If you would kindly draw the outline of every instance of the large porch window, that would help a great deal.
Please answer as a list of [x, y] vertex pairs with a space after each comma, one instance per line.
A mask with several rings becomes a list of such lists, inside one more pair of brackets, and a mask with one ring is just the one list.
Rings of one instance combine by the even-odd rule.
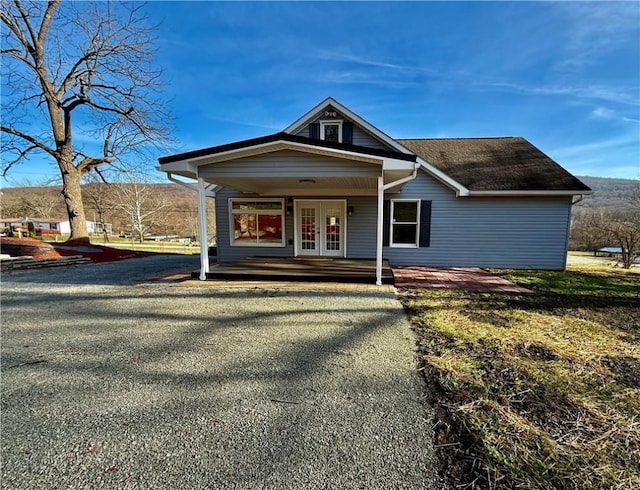
[[285, 246], [283, 217], [284, 199], [230, 199], [230, 212], [231, 246], [252, 246], [275, 247]]

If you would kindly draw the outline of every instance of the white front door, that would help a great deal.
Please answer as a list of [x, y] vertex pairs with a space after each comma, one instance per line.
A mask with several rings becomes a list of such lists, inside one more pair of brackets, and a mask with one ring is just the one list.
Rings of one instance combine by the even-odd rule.
[[345, 236], [346, 229], [345, 224], [345, 210], [346, 204], [344, 200], [325, 200], [321, 201], [301, 200], [295, 200], [296, 228], [296, 256], [318, 256], [345, 257], [344, 253], [346, 241]]

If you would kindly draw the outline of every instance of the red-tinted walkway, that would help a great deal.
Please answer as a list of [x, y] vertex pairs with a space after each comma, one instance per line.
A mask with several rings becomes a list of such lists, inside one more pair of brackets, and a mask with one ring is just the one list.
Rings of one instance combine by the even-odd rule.
[[457, 289], [475, 292], [531, 293], [532, 291], [519, 285], [478, 268], [436, 267], [410, 267], [392, 266], [396, 288], [409, 288], [413, 287], [428, 288]]

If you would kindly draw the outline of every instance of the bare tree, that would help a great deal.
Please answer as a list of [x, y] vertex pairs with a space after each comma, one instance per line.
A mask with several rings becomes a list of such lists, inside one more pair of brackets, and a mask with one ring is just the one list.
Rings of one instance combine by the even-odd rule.
[[56, 217], [57, 212], [60, 202], [58, 193], [47, 187], [30, 188], [29, 190], [28, 197], [24, 198], [23, 199], [27, 212], [28, 216], [36, 218], [44, 218], [44, 219]]
[[127, 223], [131, 231], [137, 235], [141, 244], [144, 239], [144, 235], [155, 226], [161, 225], [164, 217], [163, 210], [168, 207], [168, 202], [164, 199], [158, 197], [151, 185], [130, 178], [126, 181], [115, 185], [114, 194], [116, 198], [115, 208], [120, 211], [126, 218]]
[[2, 35], [2, 76], [8, 89], [3, 95], [2, 148], [4, 158], [3, 173], [35, 152], [41, 152], [57, 163], [62, 179], [62, 193], [71, 226], [71, 239], [88, 239], [81, 187], [81, 178], [90, 171], [105, 165], [116, 165], [133, 151], [148, 151], [151, 146], [168, 140], [167, 115], [159, 95], [159, 71], [153, 67], [152, 27], [148, 26], [138, 3], [35, 1], [6, 0], [1, 3], [0, 18], [4, 27]]
[[94, 211], [95, 215], [94, 221], [100, 225], [105, 243], [109, 241], [109, 234], [107, 217], [114, 208], [114, 198], [111, 193], [112, 185], [104, 182], [100, 182], [94, 174], [90, 174], [89, 178], [82, 188], [84, 199], [89, 208]]
[[611, 243], [615, 243], [621, 249], [621, 263], [623, 268], [629, 269], [640, 252], [640, 212], [626, 211], [611, 211], [602, 213], [594, 224], [599, 231], [601, 235]]
[[640, 185], [624, 196], [624, 207], [608, 208], [598, 208], [583, 210], [575, 213], [571, 237], [573, 244], [582, 248], [595, 250], [607, 246], [615, 246], [620, 249], [620, 264], [627, 269], [631, 267], [636, 257], [640, 256]]

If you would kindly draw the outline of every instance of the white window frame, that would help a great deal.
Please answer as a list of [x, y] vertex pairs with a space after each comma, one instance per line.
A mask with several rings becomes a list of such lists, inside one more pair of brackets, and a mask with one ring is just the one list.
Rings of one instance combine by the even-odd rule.
[[342, 143], [343, 139], [343, 120], [325, 120], [320, 122], [320, 139], [325, 141], [325, 126], [330, 125], [338, 125], [338, 143]]
[[[389, 219], [389, 246], [396, 248], [418, 248], [420, 241], [420, 222], [421, 200], [417, 199], [392, 199], [391, 201]], [[394, 219], [395, 202], [411, 202], [416, 204], [416, 222], [395, 222]], [[394, 237], [393, 230], [394, 224], [416, 225], [415, 243], [394, 243], [393, 238]]]
[[[230, 246], [237, 247], [286, 247], [286, 215], [284, 210], [285, 204], [283, 198], [229, 198], [228, 203], [229, 227], [229, 234]], [[236, 241], [234, 236], [235, 232], [234, 214], [252, 214], [275, 215], [279, 214], [283, 218], [281, 219], [282, 227], [282, 239], [280, 243], [266, 242], [261, 243], [259, 237], [255, 241], [249, 242]], [[233, 204], [239, 202], [280, 202], [280, 211], [272, 210], [257, 210], [250, 212], [243, 210], [234, 211]]]

